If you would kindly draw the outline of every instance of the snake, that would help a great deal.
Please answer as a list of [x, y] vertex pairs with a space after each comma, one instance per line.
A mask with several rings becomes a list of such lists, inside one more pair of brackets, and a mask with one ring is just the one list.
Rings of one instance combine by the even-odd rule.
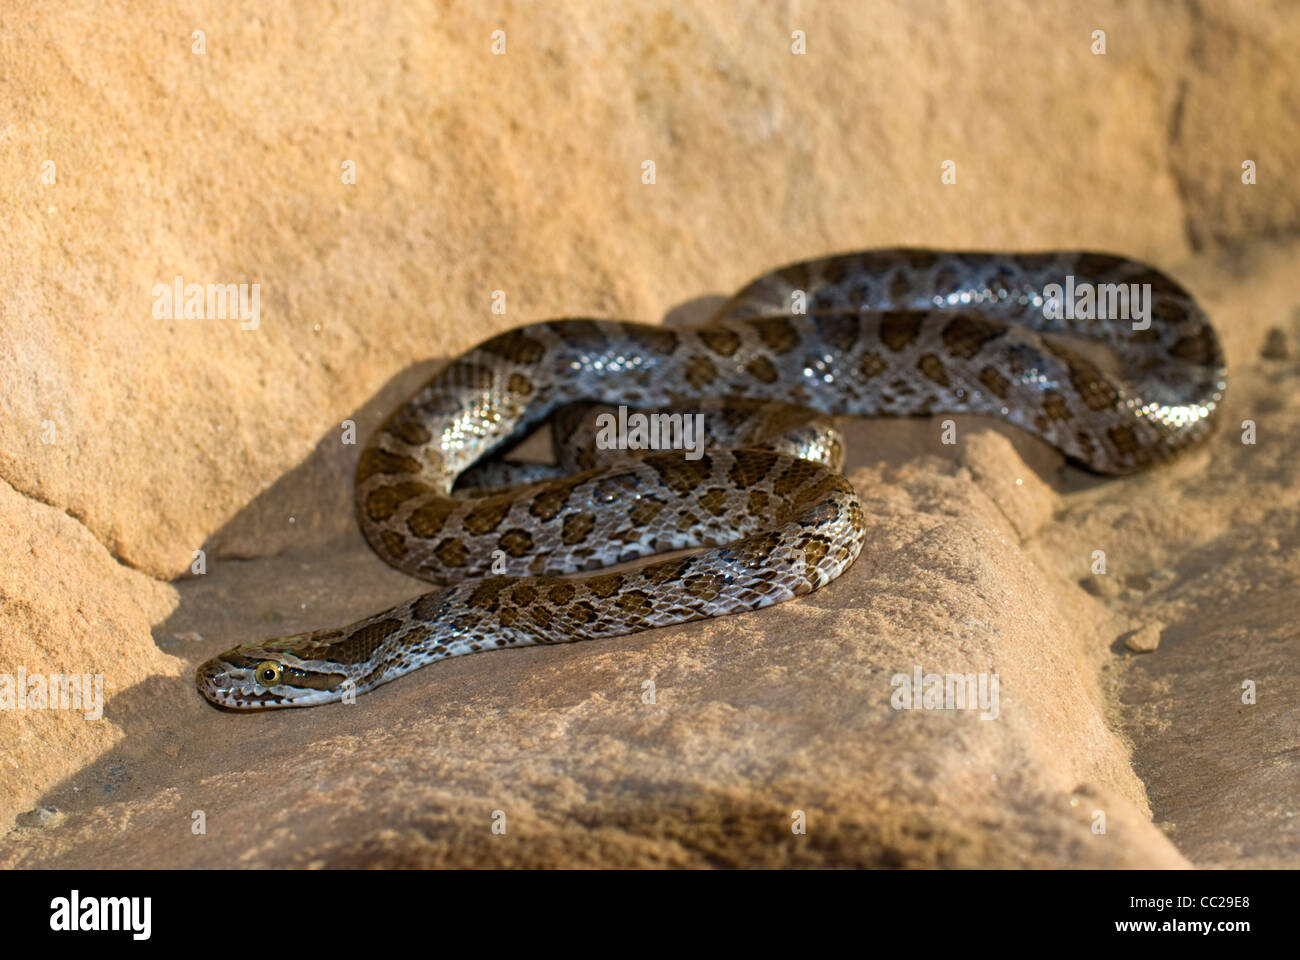
[[[1193, 297], [1167, 274], [1130, 258], [1082, 251], [1003, 253], [896, 248], [836, 255], [784, 266], [749, 282], [701, 324], [669, 325], [580, 318], [549, 320], [504, 330], [448, 362], [378, 427], [358, 457], [354, 496], [361, 532], [383, 561], [438, 588], [354, 623], [236, 646], [197, 667], [196, 687], [214, 705], [235, 710], [307, 706], [354, 698], [434, 661], [480, 651], [604, 638], [758, 609], [806, 595], [840, 576], [861, 553], [868, 527], [860, 499], [842, 472], [845, 446], [834, 417], [967, 413], [998, 418], [1039, 437], [1085, 471], [1118, 477], [1161, 464], [1202, 440], [1212, 429], [1227, 386], [1224, 356], [1213, 324]], [[529, 463], [509, 455], [543, 424], [551, 426], [555, 463]], [[614, 412], [662, 427], [657, 440], [609, 429]], [[703, 443], [685, 447], [690, 424], [703, 424]]]

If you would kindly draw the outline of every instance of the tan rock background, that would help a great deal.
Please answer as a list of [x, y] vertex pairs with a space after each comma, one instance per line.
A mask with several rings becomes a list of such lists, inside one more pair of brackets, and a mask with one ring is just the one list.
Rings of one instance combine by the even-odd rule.
[[[0, 862], [17, 865], [523, 864], [1218, 865], [1300, 863], [1295, 813], [1296, 549], [1296, 250], [1300, 13], [1289, 3], [634, 4], [220, 4], [194, 8], [68, 3], [42, 13], [8, 10], [0, 30], [0, 608], [0, 670], [103, 672], [109, 700], [102, 721], [58, 712], [0, 712]], [[880, 515], [871, 547], [843, 580], [809, 599], [750, 616], [615, 641], [448, 662], [345, 707], [238, 718], [208, 709], [189, 684], [193, 665], [236, 641], [353, 619], [422, 589], [368, 553], [351, 520], [348, 486], [356, 448], [340, 443], [340, 422], [354, 418], [361, 436], [433, 366], [497, 329], [556, 315], [688, 317], [766, 268], [839, 249], [888, 246], [1106, 249], [1159, 263], [1204, 300], [1222, 331], [1233, 373], [1225, 424], [1258, 421], [1257, 446], [1225, 427], [1203, 451], [1145, 478], [1099, 483], [1015, 432], [964, 419], [959, 452], [939, 446], [931, 423], [850, 423], [850, 476]], [[891, 712], [889, 675], [913, 666], [1000, 672], [1001, 717]], [[180, 274], [187, 282], [260, 284], [261, 321], [154, 319], [152, 288]], [[1134, 656], [1119, 637], [1160, 622], [1157, 651]], [[1106, 548], [1116, 575], [1089, 581], [1091, 550]], [[209, 573], [175, 582], [203, 547]], [[507, 839], [485, 828], [494, 809], [511, 817]], [[1259, 704], [1240, 705], [1240, 680], [1258, 680]], [[794, 808], [808, 812], [808, 836], [789, 835]], [[1093, 810], [1108, 811], [1109, 833], [1091, 833]], [[206, 810], [208, 835], [190, 833], [195, 809]], [[662, 692], [653, 707], [639, 700], [650, 677]], [[1259, 357], [1273, 327], [1283, 356]], [[807, 54], [791, 53], [791, 31], [806, 31]], [[506, 291], [507, 315], [491, 313], [493, 290]], [[1241, 184], [1242, 161], [1256, 162], [1258, 183]]]

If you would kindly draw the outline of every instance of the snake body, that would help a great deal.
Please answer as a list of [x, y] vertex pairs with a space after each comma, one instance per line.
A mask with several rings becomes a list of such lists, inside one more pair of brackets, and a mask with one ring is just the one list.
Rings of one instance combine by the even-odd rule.
[[[535, 323], [500, 333], [453, 360], [385, 421], [359, 457], [355, 502], [362, 531], [383, 560], [440, 588], [348, 626], [243, 645], [205, 662], [197, 671], [198, 689], [215, 704], [238, 709], [312, 705], [363, 692], [436, 660], [481, 650], [607, 637], [764, 607], [813, 591], [843, 573], [862, 548], [865, 524], [860, 502], [839, 470], [843, 447], [829, 415], [918, 415], [961, 411], [1000, 417], [1046, 440], [1078, 464], [1100, 473], [1124, 475], [1169, 458], [1205, 436], [1221, 403], [1226, 375], [1218, 336], [1194, 298], [1163, 273], [1129, 259], [1092, 253], [995, 254], [900, 249], [845, 255], [795, 264], [764, 275], [737, 292], [708, 323], [686, 329], [582, 318]], [[710, 445], [696, 459], [680, 450], [638, 452], [597, 450], [589, 440], [557, 450], [559, 466], [515, 464], [502, 456], [543, 421], [558, 416], [589, 423], [593, 402], [703, 417]], [[1149, 325], [1114, 316], [1067, 318], [1043, 306], [1066, 278], [1104, 290], [1135, 284], [1149, 293]], [[660, 552], [690, 548], [698, 551], [626, 571], [571, 575]], [[1110, 346], [1120, 370], [1105, 371], [1076, 344], [1081, 339]]]

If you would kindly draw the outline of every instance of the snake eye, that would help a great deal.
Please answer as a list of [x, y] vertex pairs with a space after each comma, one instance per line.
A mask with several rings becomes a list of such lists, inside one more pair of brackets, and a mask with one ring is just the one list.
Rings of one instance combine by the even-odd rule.
[[259, 685], [269, 688], [277, 684], [282, 676], [282, 666], [277, 662], [268, 660], [258, 664], [255, 670], [255, 677]]

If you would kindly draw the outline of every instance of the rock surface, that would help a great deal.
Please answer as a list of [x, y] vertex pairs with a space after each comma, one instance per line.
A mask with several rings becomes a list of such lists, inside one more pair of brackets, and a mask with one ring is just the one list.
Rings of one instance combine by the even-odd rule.
[[[1300, 16], [1292, 6], [1242, 1], [1205, 8], [998, 4], [770, 7], [580, 6], [369, 4], [309, 16], [288, 4], [234, 3], [202, 19], [132, 3], [108, 20], [92, 3], [6, 14], [0, 37], [6, 117], [0, 121], [0, 599], [0, 673], [102, 675], [103, 718], [62, 710], [0, 712], [0, 864], [12, 866], [625, 865], [1300, 866], [1296, 759], [1300, 502], [1295, 480], [1300, 364], [1267, 344], [1270, 328], [1299, 343], [1294, 235], [1300, 222], [1298, 99]], [[360, 438], [442, 359], [505, 327], [556, 315], [688, 318], [766, 268], [835, 250], [889, 246], [1106, 249], [1159, 263], [1204, 300], [1223, 336], [1233, 376], [1221, 431], [1176, 464], [1120, 482], [1086, 476], [1014, 429], [958, 416], [959, 445], [943, 446], [936, 421], [847, 421], [851, 477], [869, 508], [874, 529], [860, 561], [829, 589], [768, 611], [598, 643], [470, 657], [417, 673], [346, 706], [241, 717], [207, 707], [189, 680], [196, 663], [239, 641], [350, 621], [424, 589], [370, 554], [351, 520], [349, 419]], [[893, 709], [894, 677], [915, 672], [998, 674], [994, 711]], [[155, 286], [258, 283], [259, 321], [156, 317]], [[1116, 639], [1158, 620], [1160, 648], [1137, 657]], [[791, 31], [806, 30], [807, 54], [791, 53]]]

